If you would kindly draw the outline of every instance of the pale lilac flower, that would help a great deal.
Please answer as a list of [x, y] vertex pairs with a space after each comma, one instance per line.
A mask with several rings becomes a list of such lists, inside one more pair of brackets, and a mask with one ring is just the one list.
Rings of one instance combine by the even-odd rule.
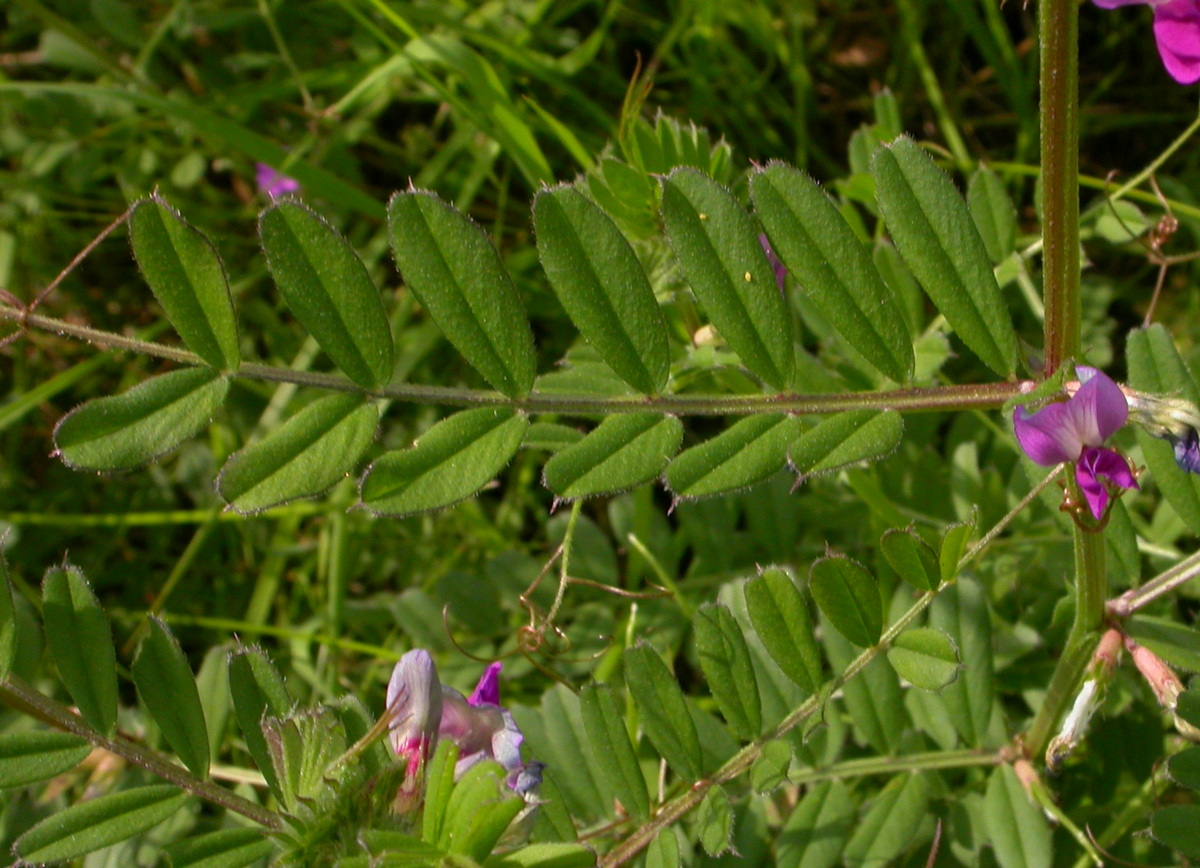
[[388, 686], [387, 697], [391, 742], [396, 756], [407, 762], [407, 775], [412, 779], [431, 753], [439, 738], [450, 739], [459, 747], [459, 757], [455, 771], [456, 779], [472, 766], [485, 759], [497, 761], [507, 771], [509, 786], [515, 788], [522, 782], [527, 786], [531, 775], [540, 778], [540, 764], [536, 769], [523, 763], [520, 752], [523, 736], [509, 711], [500, 705], [498, 677], [502, 665], [497, 662], [488, 666], [470, 697], [440, 683], [435, 665], [427, 651], [417, 649], [407, 652], [395, 666]]
[[1154, 11], [1153, 29], [1159, 53], [1167, 72], [1180, 84], [1193, 84], [1200, 80], [1200, 0], [1094, 0], [1096, 5], [1107, 10], [1130, 5], [1151, 5]]
[[272, 200], [293, 193], [299, 192], [300, 186], [298, 181], [279, 172], [271, 166], [265, 163], [259, 162], [256, 166], [256, 182], [260, 192]]
[[394, 751], [399, 758], [406, 760], [406, 775], [413, 778], [430, 754], [436, 742], [443, 713], [443, 690], [434, 664], [427, 651], [415, 649], [405, 653], [394, 668], [387, 690], [387, 712], [390, 717], [390, 737]]
[[443, 710], [438, 736], [451, 739], [459, 746], [459, 758], [456, 768], [456, 778], [481, 760], [492, 759], [500, 763], [508, 773], [510, 786], [514, 786], [524, 767], [520, 752], [523, 736], [509, 711], [499, 705], [498, 675], [502, 664], [497, 662], [489, 665], [469, 699], [454, 689], [443, 686]]
[[1014, 415], [1014, 430], [1021, 449], [1035, 462], [1044, 466], [1053, 466], [1065, 462], [1074, 462], [1076, 478], [1093, 518], [1102, 519], [1109, 504], [1111, 488], [1128, 489], [1138, 486], [1127, 461], [1118, 453], [1101, 445], [1125, 423], [1128, 417], [1128, 405], [1124, 393], [1109, 377], [1093, 368], [1079, 367], [1077, 371], [1081, 384], [1070, 400], [1050, 404], [1031, 414], [1019, 406]]

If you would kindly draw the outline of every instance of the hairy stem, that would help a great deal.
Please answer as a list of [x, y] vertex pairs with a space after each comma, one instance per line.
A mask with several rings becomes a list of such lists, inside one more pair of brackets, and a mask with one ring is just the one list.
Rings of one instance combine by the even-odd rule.
[[1102, 533], [1085, 531], [1077, 527], [1075, 531], [1076, 583], [1075, 593], [1076, 605], [1075, 617], [1063, 652], [1051, 677], [1043, 703], [1023, 741], [1025, 749], [1032, 758], [1044, 754], [1059, 721], [1072, 704], [1094, 652], [1106, 615], [1107, 577], [1105, 570], [1105, 553]]
[[1141, 608], [1200, 576], [1200, 552], [1197, 552], [1140, 586], [1129, 590], [1108, 603], [1108, 610], [1114, 617], [1125, 619]]
[[[860, 409], [895, 410], [907, 412], [997, 408], [1020, 393], [1021, 383], [1007, 382], [900, 389], [883, 392], [823, 394], [751, 394], [747, 395], [703, 394], [605, 397], [536, 392], [517, 400], [492, 391], [412, 384], [394, 384], [369, 392], [340, 375], [245, 362], [231, 376], [245, 379], [289, 383], [299, 386], [354, 393], [412, 403], [454, 407], [501, 406], [538, 413], [599, 414], [654, 412], [693, 416], [735, 416], [769, 412], [811, 414], [828, 414]], [[0, 302], [0, 320], [86, 341], [103, 348], [121, 350], [197, 366], [205, 363], [190, 351], [36, 314]]]
[[1077, 108], [1078, 82], [1077, 32], [1078, 0], [1040, 0], [1039, 7], [1040, 116], [1043, 224], [1043, 272], [1045, 312], [1044, 333], [1044, 376], [1051, 376], [1067, 360], [1078, 356], [1080, 348], [1078, 130]]
[[110, 738], [99, 733], [72, 711], [43, 695], [17, 676], [10, 674], [0, 685], [0, 702], [64, 731], [80, 736], [95, 746], [109, 751], [198, 797], [246, 817], [272, 831], [283, 829], [283, 822], [278, 815], [214, 783], [197, 778], [181, 766], [172, 763], [160, 754], [121, 735]]

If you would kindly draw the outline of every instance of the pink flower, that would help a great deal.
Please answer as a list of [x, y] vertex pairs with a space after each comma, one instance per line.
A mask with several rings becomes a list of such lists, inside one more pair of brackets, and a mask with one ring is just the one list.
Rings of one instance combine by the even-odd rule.
[[265, 163], [259, 162], [256, 166], [256, 182], [260, 192], [272, 200], [288, 194], [300, 192], [300, 185], [298, 181], [279, 172], [271, 166]]
[[540, 780], [540, 763], [523, 764], [520, 751], [523, 736], [509, 711], [500, 705], [498, 677], [501, 666], [498, 662], [488, 666], [470, 697], [440, 683], [435, 665], [427, 651], [416, 649], [406, 653], [395, 666], [388, 686], [387, 697], [391, 742], [397, 757], [406, 762], [406, 775], [412, 779], [430, 755], [439, 738], [449, 739], [459, 747], [459, 757], [455, 771], [456, 779], [481, 760], [495, 760], [507, 771], [509, 787], [516, 789], [532, 774]]
[[1136, 488], [1137, 483], [1126, 459], [1113, 450], [1101, 447], [1104, 441], [1124, 425], [1128, 417], [1128, 404], [1124, 393], [1109, 377], [1093, 368], [1083, 366], [1076, 368], [1081, 384], [1070, 400], [1050, 404], [1031, 414], [1019, 406], [1014, 415], [1014, 430], [1020, 446], [1029, 458], [1042, 466], [1052, 466], [1065, 462], [1074, 462], [1077, 482], [1095, 519], [1100, 520], [1107, 510], [1112, 490]]
[[1094, 0], [1096, 5], [1105, 9], [1112, 9], [1129, 5], [1151, 5], [1154, 10], [1153, 27], [1159, 53], [1167, 72], [1180, 84], [1193, 84], [1200, 81], [1200, 0]]

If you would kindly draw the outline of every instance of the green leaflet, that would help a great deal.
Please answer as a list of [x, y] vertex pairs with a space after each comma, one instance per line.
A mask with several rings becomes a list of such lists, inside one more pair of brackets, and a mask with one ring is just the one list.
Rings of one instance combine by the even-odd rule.
[[937, 692], [956, 680], [960, 667], [958, 651], [952, 640], [942, 631], [929, 628], [912, 628], [896, 637], [887, 653], [888, 660], [897, 674], [916, 687]]
[[875, 798], [858, 824], [844, 851], [844, 859], [847, 864], [867, 868], [880, 868], [891, 863], [911, 845], [928, 812], [928, 783], [922, 773], [907, 773], [893, 778]]
[[698, 809], [696, 818], [698, 834], [701, 845], [709, 856], [716, 857], [730, 849], [733, 835], [733, 809], [728, 796], [720, 786], [715, 785], [710, 787]]
[[509, 824], [525, 806], [524, 801], [507, 788], [504, 768], [494, 761], [485, 760], [470, 767], [458, 782], [454, 784], [446, 810], [444, 825], [436, 844], [448, 853], [463, 855], [477, 863], [482, 862], [491, 852]]
[[744, 592], [747, 610], [755, 631], [773, 660], [790, 680], [812, 694], [823, 681], [822, 660], [815, 638], [811, 618], [802, 594], [785, 571], [777, 568], [768, 568], [759, 576], [746, 583]]
[[752, 789], [758, 794], [769, 794], [786, 781], [794, 751], [792, 744], [788, 740], [779, 739], [766, 742], [761, 753], [752, 767], [750, 776]]
[[146, 831], [172, 816], [187, 802], [189, 796], [171, 785], [153, 785], [119, 792], [80, 802], [51, 815], [20, 836], [13, 845], [13, 854], [26, 863], [65, 861], [120, 842]]
[[422, 839], [427, 842], [435, 842], [442, 837], [446, 819], [446, 812], [453, 789], [455, 766], [459, 755], [457, 744], [447, 739], [441, 739], [426, 767], [426, 780], [425, 805], [422, 814]]
[[786, 388], [792, 380], [794, 365], [790, 312], [775, 279], [773, 270], [761, 245], [754, 222], [727, 190], [695, 169], [683, 168], [672, 171], [663, 181], [663, 212], [667, 235], [691, 287], [711, 319], [713, 325], [748, 368], [777, 390]]
[[1192, 747], [1170, 757], [1167, 763], [1167, 771], [1170, 777], [1179, 785], [1200, 791], [1200, 747]]
[[904, 426], [901, 415], [895, 411], [856, 410], [837, 414], [823, 420], [815, 427], [805, 432], [790, 446], [789, 459], [797, 471], [807, 476], [831, 472], [852, 464], [879, 459], [895, 451], [902, 439]]
[[706, 604], [696, 611], [692, 621], [696, 652], [711, 693], [731, 730], [743, 740], [749, 741], [758, 737], [762, 730], [761, 704], [758, 686], [748, 647], [740, 628], [727, 608], [714, 604]]
[[1150, 834], [1156, 841], [1181, 852], [1192, 859], [1200, 859], [1200, 806], [1192, 804], [1170, 805], [1156, 811], [1150, 818]]
[[[1127, 358], [1130, 386], [1141, 391], [1178, 396], [1195, 403], [1200, 399], [1195, 381], [1166, 330], [1158, 323], [1147, 328], [1135, 329], [1129, 333], [1127, 344]], [[1200, 533], [1200, 477], [1182, 470], [1176, 463], [1172, 446], [1168, 441], [1154, 437], [1138, 427], [1135, 432], [1151, 475], [1167, 500], [1193, 533]]]
[[659, 477], [679, 448], [683, 433], [682, 423], [673, 415], [647, 414], [611, 415], [583, 439], [562, 449], [547, 461], [544, 471], [544, 483], [557, 497], [569, 500], [625, 491]]
[[218, 492], [236, 512], [250, 514], [298, 498], [320, 494], [354, 471], [360, 459], [372, 443], [379, 419], [377, 407], [360, 395], [335, 394], [321, 398], [305, 407], [260, 441], [247, 446], [229, 458], [216, 479]]
[[1017, 368], [1017, 343], [1010, 316], [993, 273], [989, 258], [966, 204], [947, 175], [941, 171], [917, 144], [904, 136], [876, 150], [872, 163], [878, 199], [889, 232], [903, 258], [952, 328], [991, 370], [1010, 378]]
[[291, 711], [294, 704], [281, 677], [275, 669], [266, 653], [259, 646], [239, 646], [229, 657], [228, 665], [229, 685], [236, 717], [248, 751], [276, 797], [282, 798], [282, 792], [262, 725], [265, 716], [283, 718]]
[[131, 666], [135, 683], [144, 704], [160, 728], [165, 739], [189, 770], [202, 779], [207, 777], [209, 765], [209, 739], [198, 691], [188, 663], [177, 641], [164, 622], [155, 617], [149, 617], [146, 632]]
[[482, 407], [461, 412], [442, 420], [426, 431], [412, 448], [385, 453], [368, 468], [360, 483], [360, 494], [363, 505], [375, 514], [399, 516], [439, 509], [469, 497], [494, 478], [508, 463], [520, 445], [528, 425], [527, 417], [513, 410]]
[[604, 684], [588, 684], [580, 692], [581, 712], [591, 751], [590, 756], [604, 759], [597, 764], [602, 779], [607, 783], [611, 793], [631, 815], [640, 820], [648, 819], [650, 806], [646, 784], [624, 722], [611, 689]]
[[969, 541], [975, 530], [975, 518], [973, 514], [970, 520], [950, 525], [943, 534], [942, 543], [939, 555], [939, 564], [942, 582], [952, 582], [957, 578], [960, 563], [967, 550]]
[[236, 370], [241, 360], [234, 308], [225, 271], [217, 251], [208, 239], [188, 223], [156, 193], [135, 203], [129, 214], [129, 231], [132, 248], [140, 269], [173, 326], [190, 349], [217, 370]]
[[910, 381], [914, 364], [913, 347], [904, 318], [893, 292], [886, 286], [868, 251], [834, 205], [813, 180], [798, 170], [776, 162], [751, 177], [751, 197], [774, 251], [839, 334], [876, 369], [899, 384]]
[[63, 732], [44, 730], [36, 730], [28, 732], [0, 735], [0, 788], [20, 787], [46, 780], [74, 768], [91, 752], [91, 744], [79, 736]]
[[82, 572], [73, 565], [48, 569], [43, 582], [43, 617], [47, 643], [57, 665], [59, 675], [85, 721], [105, 736], [115, 733], [118, 705], [115, 652], [110, 629], [98, 602]]
[[[578, 762], [577, 757], [586, 756], [589, 740], [580, 698], [562, 685], [558, 685], [543, 694], [540, 711], [543, 740], [549, 748], [544, 757], [562, 791], [562, 800], [574, 818], [591, 818], [608, 816], [603, 794], [605, 790], [599, 769], [591, 764]], [[517, 721], [525, 733], [524, 721]]]
[[992, 263], [996, 264], [1007, 257], [1014, 249], [1017, 230], [1017, 210], [1000, 179], [987, 165], [981, 165], [972, 175], [968, 184], [967, 201], [970, 214]]
[[679, 868], [683, 863], [681, 858], [680, 845], [674, 826], [669, 826], [654, 838], [647, 849], [646, 862], [646, 868]]
[[1053, 855], [1051, 833], [1042, 812], [1034, 806], [1011, 767], [1007, 764], [994, 769], [988, 781], [984, 804], [984, 814], [987, 831], [991, 841], [996, 860], [1002, 868], [1050, 868]]
[[881, 550], [889, 565], [907, 582], [919, 591], [927, 591], [936, 589], [942, 580], [937, 553], [910, 528], [903, 529], [892, 528], [884, 533], [881, 542]]
[[781, 414], [747, 416], [713, 439], [686, 450], [672, 461], [666, 472], [666, 485], [678, 498], [685, 499], [712, 496], [744, 488], [769, 478], [785, 464], [788, 448], [799, 432], [801, 424], [798, 418]]
[[655, 394], [666, 386], [669, 368], [669, 351], [665, 321], [640, 262], [624, 236], [610, 218], [572, 186], [562, 186], [540, 191], [534, 202], [533, 211], [538, 250], [547, 276], [565, 309], [585, 337], [619, 376], [640, 393]]
[[417, 191], [395, 194], [388, 205], [389, 237], [393, 254], [405, 283], [458, 351], [497, 390], [512, 398], [526, 395], [534, 382], [536, 358], [528, 320], [518, 294], [496, 251], [480, 227], [432, 193]]
[[702, 774], [701, 748], [696, 728], [679, 685], [657, 652], [647, 644], [641, 643], [625, 649], [623, 656], [626, 685], [635, 702], [646, 735], [674, 772], [686, 781], [693, 782], [699, 780]]
[[356, 384], [368, 390], [388, 384], [393, 368], [393, 343], [388, 318], [379, 293], [361, 260], [345, 239], [324, 218], [299, 203], [283, 200], [273, 205], [260, 215], [259, 232], [268, 267], [289, 308], [339, 369]]
[[137, 467], [173, 450], [207, 423], [223, 403], [229, 388], [228, 380], [215, 371], [204, 367], [178, 370], [146, 380], [121, 395], [94, 399], [73, 410], [61, 419], [55, 430], [57, 453], [68, 465], [80, 469], [111, 471]]
[[812, 787], [804, 796], [792, 811], [779, 836], [777, 858], [779, 868], [830, 868], [837, 865], [856, 812], [856, 806], [846, 786], [839, 780], [822, 782]]
[[171, 868], [245, 868], [258, 862], [272, 853], [274, 845], [269, 838], [265, 838], [260, 830], [254, 828], [224, 829], [223, 830], [181, 840], [168, 845], [165, 849], [170, 858]]
[[820, 558], [812, 565], [810, 575], [810, 591], [820, 609], [841, 634], [860, 647], [872, 647], [881, 637], [883, 614], [881, 598], [876, 580], [864, 567], [851, 559], [839, 556]]

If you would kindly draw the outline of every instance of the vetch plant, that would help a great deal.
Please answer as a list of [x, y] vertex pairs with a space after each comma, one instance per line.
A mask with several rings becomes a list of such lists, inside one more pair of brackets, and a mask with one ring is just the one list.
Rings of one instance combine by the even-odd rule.
[[[6, 288], [0, 307], [21, 372], [77, 338], [134, 357], [121, 378], [87, 379], [99, 364], [66, 362], [0, 423], [70, 389], [86, 398], [53, 428], [55, 453], [70, 467], [107, 475], [162, 461], [153, 471], [96, 484], [112, 497], [149, 480], [157, 507], [71, 517], [72, 488], [50, 508], [12, 510], [14, 568], [0, 592], [0, 782], [15, 808], [0, 812], [0, 827], [21, 863], [168, 857], [173, 865], [418, 865], [495, 868], [707, 864], [730, 853], [749, 866], [953, 864], [1030, 868], [1119, 860], [1153, 865], [1200, 852], [1197, 751], [1183, 742], [1200, 720], [1191, 674], [1200, 668], [1189, 596], [1200, 573], [1197, 386], [1185, 356], [1186, 316], [1152, 321], [1188, 301], [1157, 290], [1143, 325], [1115, 335], [1143, 288], [1079, 263], [1111, 252], [1101, 220], [1119, 212], [1124, 242], [1139, 223], [1134, 201], [1200, 217], [1164, 174], [1185, 133], [1143, 172], [1081, 215], [1079, 169], [1078, 2], [1045, 0], [1038, 6], [1040, 160], [975, 160], [919, 35], [917, 2], [895, 4], [918, 101], [880, 90], [845, 157], [756, 163], [701, 127], [641, 113], [646, 81], [633, 82], [606, 146], [569, 119], [596, 115], [579, 73], [602, 85], [604, 41], [631, 11], [606, 6], [597, 35], [580, 42], [548, 10], [485, 4], [462, 21], [420, 1], [321, 8], [346, 27], [347, 66], [294, 57], [269, 3], [255, 13], [294, 84], [306, 124], [286, 152], [238, 122], [138, 84], [159, 71], [148, 48], [121, 86], [21, 83], [22, 93], [101, 102], [199, 120], [244, 162], [261, 164], [257, 246], [194, 201], [177, 211], [160, 191], [135, 201], [49, 286]], [[86, 322], [70, 287], [119, 227], [158, 306], [125, 329]], [[741, 6], [699, 28], [685, 9], [654, 60], [764, 38], [787, 50], [785, 68], [829, 32], [754, 6], [766, 28]], [[397, 93], [434, 105], [436, 156], [399, 192], [357, 189], [347, 178], [371, 178], [423, 141], [410, 131], [362, 164]], [[996, 74], [980, 78], [1016, 92], [1030, 70], [1008, 39], [1020, 10], [942, 4]], [[117, 527], [88, 575], [68, 564], [31, 574], [41, 527]], [[912, 103], [932, 115], [945, 147], [902, 134]], [[54, 466], [19, 490], [93, 485]], [[1066, 476], [1069, 519], [1043, 508], [1042, 493]], [[87, 780], [80, 764], [94, 747], [119, 774]], [[538, 83], [571, 91], [567, 102], [542, 102]], [[1172, 200], [1139, 189], [1159, 174]], [[1111, 445], [1128, 424], [1138, 447]], [[1097, 367], [1128, 373], [1121, 387]]]

